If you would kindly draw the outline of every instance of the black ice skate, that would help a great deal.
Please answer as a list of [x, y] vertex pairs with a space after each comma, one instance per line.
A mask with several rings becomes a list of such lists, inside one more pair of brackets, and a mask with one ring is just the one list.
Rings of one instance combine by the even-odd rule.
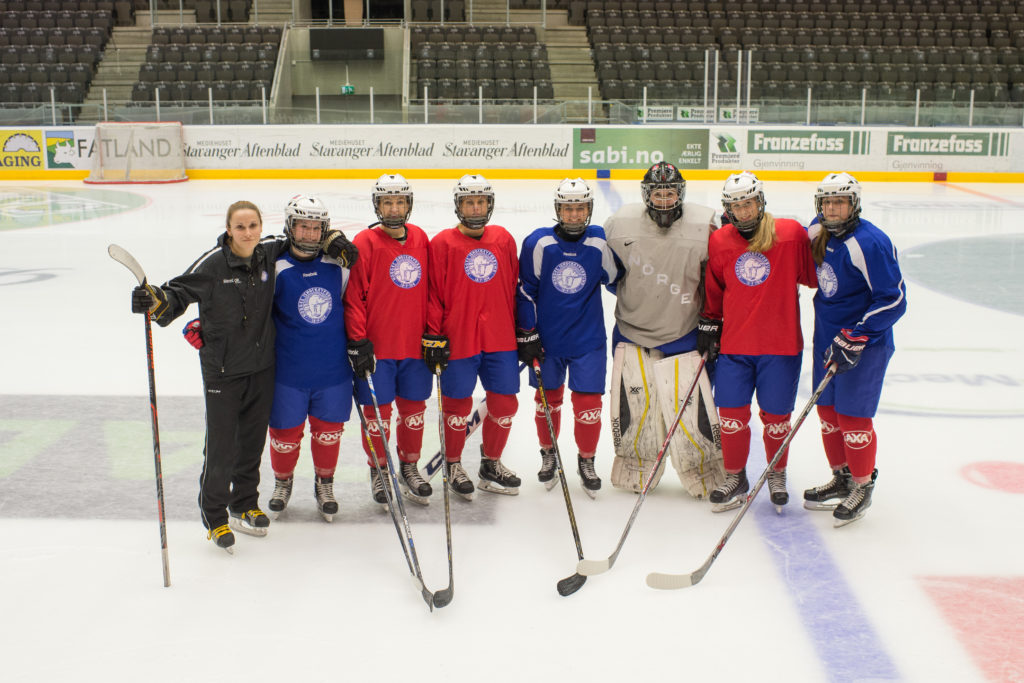
[[744, 502], [749, 486], [745, 470], [735, 473], [726, 473], [725, 481], [711, 493], [709, 499], [712, 504], [712, 512], [723, 512], [740, 507]]
[[518, 489], [521, 484], [521, 480], [515, 473], [504, 466], [500, 459], [490, 459], [483, 455], [483, 450], [481, 446], [481, 461], [478, 473], [480, 478], [479, 488], [482, 490], [505, 495], [518, 495]]
[[833, 513], [834, 521], [834, 527], [838, 528], [849, 524], [862, 518], [871, 505], [871, 500], [875, 482], [874, 478], [877, 474], [877, 469], [873, 474], [871, 480], [864, 483], [850, 482], [850, 491], [846, 498], [837, 506]]
[[469, 478], [461, 463], [462, 462], [450, 462], [448, 465], [448, 479], [449, 489], [467, 501], [471, 501], [475, 490], [475, 486]]
[[848, 467], [844, 465], [838, 470], [834, 470], [832, 480], [822, 485], [808, 489], [804, 491], [804, 507], [809, 510], [820, 511], [834, 511], [838, 505], [849, 493], [852, 479]]
[[334, 514], [338, 513], [339, 507], [333, 493], [333, 476], [329, 477], [324, 477], [316, 476], [314, 484], [314, 492], [319, 512], [327, 522], [332, 522]]
[[[380, 505], [384, 510], [388, 510], [388, 500], [391, 496], [391, 486], [386, 474], [386, 466], [376, 467], [371, 466], [370, 471], [371, 489], [373, 500]], [[380, 475], [384, 473], [383, 477]]]
[[290, 477], [286, 479], [275, 478], [275, 486], [268, 505], [269, 510], [275, 514], [275, 519], [280, 517], [280, 514], [284, 511], [288, 504], [292, 491], [294, 478]]
[[213, 540], [217, 547], [222, 549], [233, 555], [233, 546], [235, 542], [235, 537], [229, 526], [225, 524], [210, 530], [207, 538]]
[[249, 535], [261, 537], [266, 536], [270, 522], [269, 517], [258, 508], [254, 508], [242, 513], [238, 513], [233, 511], [229, 511], [229, 524], [232, 529]]
[[777, 514], [782, 514], [782, 507], [788, 503], [789, 497], [786, 487], [786, 470], [774, 470], [769, 473], [767, 480], [771, 501], [775, 507]]
[[550, 490], [558, 483], [555, 477], [557, 469], [555, 450], [552, 446], [551, 448], [542, 448], [540, 451], [542, 462], [541, 468], [538, 472], [538, 480], [545, 485], [546, 490]]
[[403, 495], [411, 501], [423, 505], [429, 505], [429, 498], [432, 493], [432, 486], [422, 478], [416, 462], [402, 462], [400, 465], [400, 475], [398, 482]]
[[597, 476], [594, 466], [594, 457], [584, 458], [582, 455], [578, 457], [578, 472], [581, 479], [581, 484], [584, 491], [590, 498], [596, 498], [596, 493], [601, 487], [602, 483], [601, 479]]

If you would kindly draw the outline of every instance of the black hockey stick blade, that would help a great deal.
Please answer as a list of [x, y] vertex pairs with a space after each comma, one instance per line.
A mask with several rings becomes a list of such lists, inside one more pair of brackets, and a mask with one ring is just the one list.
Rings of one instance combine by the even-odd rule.
[[437, 608], [442, 608], [450, 604], [454, 596], [454, 589], [450, 587], [436, 591], [433, 595], [433, 606]]
[[434, 604], [434, 596], [417, 576], [411, 576], [414, 585], [421, 595], [432, 613]]
[[580, 589], [586, 581], [587, 577], [575, 572], [573, 575], [559, 581], [556, 586], [558, 593], [563, 597], [571, 595]]
[[108, 245], [108, 254], [116, 261], [128, 268], [133, 274], [141, 285], [146, 282], [146, 276], [143, 269], [137, 261], [129, 252], [119, 245], [113, 244]]

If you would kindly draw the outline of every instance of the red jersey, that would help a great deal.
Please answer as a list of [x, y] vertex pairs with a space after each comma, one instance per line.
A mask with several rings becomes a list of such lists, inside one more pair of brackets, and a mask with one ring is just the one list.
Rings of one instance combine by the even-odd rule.
[[368, 338], [373, 342], [375, 357], [385, 359], [405, 359], [421, 357], [421, 337], [426, 332], [429, 240], [423, 230], [407, 223], [405, 243], [392, 238], [379, 226], [360, 231], [352, 240], [360, 254], [350, 273], [344, 300], [346, 331], [350, 339]]
[[706, 268], [704, 317], [723, 320], [721, 353], [740, 355], [795, 355], [803, 350], [798, 299], [798, 284], [817, 287], [816, 273], [807, 232], [796, 220], [776, 218], [775, 223], [776, 240], [771, 249], [763, 253], [748, 251], [749, 244], [730, 223], [711, 235], [709, 242], [709, 259]]
[[505, 228], [497, 225], [487, 225], [480, 240], [466, 236], [456, 227], [442, 231], [430, 240], [429, 255], [430, 284], [427, 326], [430, 333], [446, 335], [450, 341], [453, 359], [466, 358], [482, 352], [515, 351], [516, 347], [514, 319], [515, 296], [518, 274], [518, 259], [515, 241]]

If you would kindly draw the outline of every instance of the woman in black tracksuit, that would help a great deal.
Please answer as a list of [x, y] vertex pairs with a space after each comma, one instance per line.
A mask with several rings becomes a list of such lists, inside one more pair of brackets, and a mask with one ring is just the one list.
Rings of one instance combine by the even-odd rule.
[[[259, 210], [252, 202], [238, 201], [227, 210], [226, 229], [213, 248], [206, 252], [183, 274], [158, 287], [149, 284], [135, 288], [131, 309], [137, 313], [147, 312], [162, 328], [184, 313], [191, 303], [198, 302], [201, 337], [200, 360], [204, 383], [207, 427], [199, 499], [202, 521], [215, 545], [227, 549], [235, 543], [231, 529], [258, 536], [266, 535], [269, 519], [258, 507], [259, 468], [266, 438], [274, 390], [275, 328], [271, 316], [275, 287], [275, 261], [289, 246], [285, 236], [261, 238], [262, 218]], [[355, 261], [356, 251], [340, 231], [330, 231], [324, 240], [324, 251], [341, 260]]]

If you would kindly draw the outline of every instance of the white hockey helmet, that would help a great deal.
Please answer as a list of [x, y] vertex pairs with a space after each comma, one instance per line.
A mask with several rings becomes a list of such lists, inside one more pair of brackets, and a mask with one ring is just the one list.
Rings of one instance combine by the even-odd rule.
[[[300, 194], [291, 198], [285, 208], [285, 233], [291, 241], [293, 247], [299, 252], [312, 255], [318, 252], [324, 236], [329, 229], [330, 223], [329, 211], [320, 199], [309, 195]], [[301, 240], [297, 239], [294, 233], [294, 223], [297, 219], [317, 221], [321, 222], [320, 235], [316, 241]]]
[[[461, 177], [454, 189], [454, 196], [455, 212], [461, 223], [471, 229], [479, 229], [487, 225], [493, 212], [494, 204], [494, 192], [490, 184], [481, 174], [468, 174]], [[462, 199], [469, 196], [486, 196], [488, 203], [488, 208], [485, 216], [468, 218], [462, 213]]]
[[[828, 173], [819, 184], [815, 196], [815, 208], [819, 221], [828, 232], [837, 236], [841, 236], [858, 224], [861, 210], [861, 187], [858, 181], [848, 172]], [[839, 221], [826, 221], [822, 213], [823, 200], [830, 197], [848, 197], [852, 208], [849, 215], [846, 219]]]
[[[571, 235], [578, 235], [583, 233], [589, 225], [593, 209], [593, 194], [586, 182], [581, 178], [572, 179], [566, 178], [557, 187], [554, 194], [554, 205], [557, 221], [562, 230]], [[560, 207], [568, 204], [584, 204], [587, 208], [587, 213], [582, 222], [568, 223], [563, 220], [560, 211]]]
[[[376, 215], [380, 223], [389, 228], [399, 228], [405, 225], [411, 213], [413, 202], [413, 193], [406, 179], [401, 174], [383, 174], [376, 181], [372, 194], [372, 200]], [[391, 218], [386, 218], [381, 214], [380, 203], [381, 198], [397, 196], [405, 197], [407, 204], [405, 215], [399, 219]]]
[[[739, 173], [730, 175], [723, 186], [722, 195], [722, 204], [728, 219], [745, 238], [752, 235], [760, 223], [763, 217], [766, 204], [763, 191], [763, 183], [751, 172], [744, 171]], [[732, 212], [732, 207], [735, 203], [744, 201], [749, 199], [755, 199], [758, 204], [758, 212], [755, 218], [740, 222]]]

